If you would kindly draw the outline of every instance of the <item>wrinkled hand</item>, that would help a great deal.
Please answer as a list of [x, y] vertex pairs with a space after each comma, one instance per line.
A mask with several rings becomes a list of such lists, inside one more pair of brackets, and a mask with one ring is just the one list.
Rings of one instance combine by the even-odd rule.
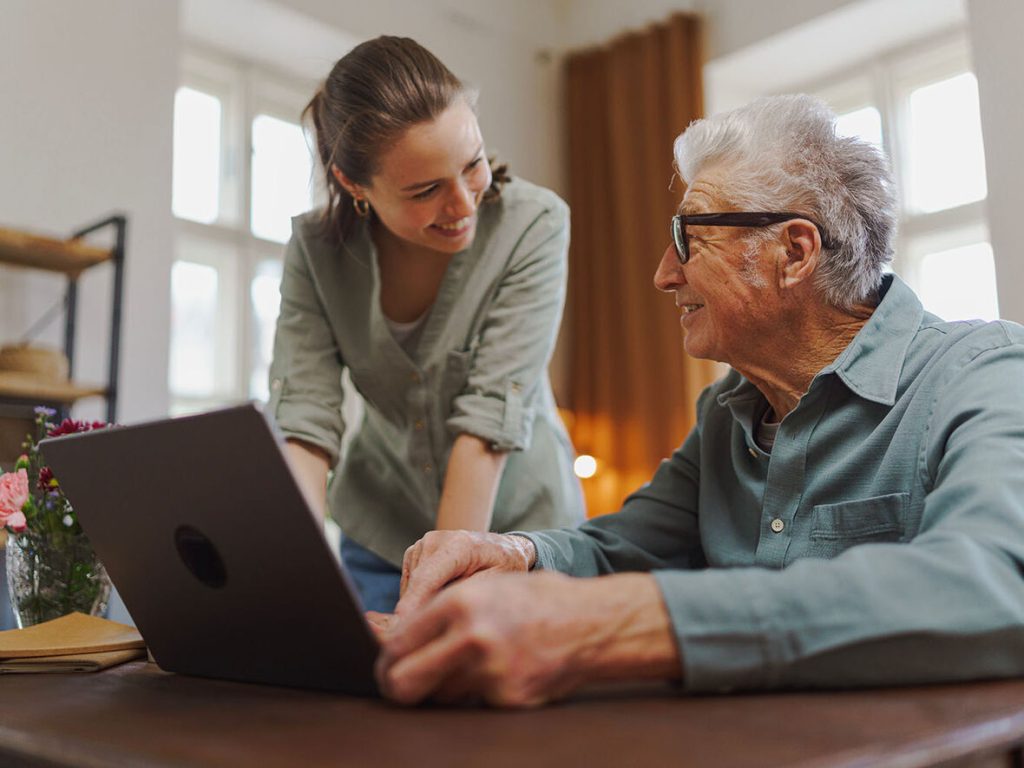
[[366, 611], [364, 615], [371, 629], [378, 640], [382, 640], [385, 635], [396, 622], [398, 617], [394, 614], [390, 614], [373, 611]]
[[400, 589], [401, 598], [396, 607], [396, 614], [405, 615], [415, 612], [450, 583], [484, 572], [528, 572], [536, 557], [536, 552], [531, 542], [523, 537], [481, 532], [444, 530], [430, 532], [406, 550], [403, 561]]
[[484, 699], [493, 706], [531, 707], [563, 697], [588, 681], [601, 680], [679, 677], [681, 667], [668, 616], [653, 578], [643, 573], [580, 580], [552, 572], [525, 574], [497, 574], [487, 579], [470, 579], [446, 589], [417, 612], [406, 615], [385, 634], [376, 670], [383, 694], [399, 703], [412, 704], [428, 698], [444, 702]]

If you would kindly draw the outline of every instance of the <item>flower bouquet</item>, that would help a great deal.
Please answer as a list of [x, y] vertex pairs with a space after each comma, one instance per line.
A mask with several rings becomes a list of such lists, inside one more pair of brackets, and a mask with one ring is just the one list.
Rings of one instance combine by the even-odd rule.
[[26, 451], [17, 461], [13, 470], [4, 474], [0, 469], [0, 523], [9, 533], [7, 548], [7, 576], [12, 608], [19, 627], [34, 625], [75, 611], [92, 615], [102, 615], [106, 609], [111, 587], [110, 580], [83, 532], [72, 507], [40, 452], [39, 442], [44, 438], [108, 427], [104, 422], [84, 422], [67, 419], [58, 424], [51, 422], [57, 413], [50, 408], [36, 408], [35, 435], [29, 437], [23, 445]]

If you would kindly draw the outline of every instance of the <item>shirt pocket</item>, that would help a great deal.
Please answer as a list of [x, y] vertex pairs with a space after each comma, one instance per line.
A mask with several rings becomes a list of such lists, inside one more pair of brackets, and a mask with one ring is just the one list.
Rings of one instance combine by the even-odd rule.
[[831, 558], [856, 545], [870, 543], [894, 543], [904, 540], [910, 493], [903, 492], [842, 503], [818, 505], [813, 508], [811, 522], [809, 556]]

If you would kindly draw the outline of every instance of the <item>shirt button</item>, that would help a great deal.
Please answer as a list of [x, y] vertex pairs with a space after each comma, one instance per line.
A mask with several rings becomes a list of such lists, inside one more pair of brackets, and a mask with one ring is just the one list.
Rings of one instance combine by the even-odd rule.
[[423, 470], [425, 474], [427, 474], [431, 473], [433, 468], [430, 464], [424, 464], [423, 466]]
[[419, 383], [420, 381], [420, 377], [418, 373], [414, 372], [410, 374], [410, 381], [413, 383]]
[[748, 452], [752, 458], [758, 458], [758, 454], [754, 447], [748, 447]]
[[424, 420], [416, 420], [414, 424], [414, 429], [417, 431], [422, 431], [425, 426]]
[[780, 533], [784, 530], [785, 526], [784, 521], [778, 518], [776, 518], [771, 521], [770, 526], [771, 530], [776, 533]]
[[271, 387], [272, 391], [277, 391], [281, 389], [281, 381], [279, 378], [275, 378], [271, 383]]

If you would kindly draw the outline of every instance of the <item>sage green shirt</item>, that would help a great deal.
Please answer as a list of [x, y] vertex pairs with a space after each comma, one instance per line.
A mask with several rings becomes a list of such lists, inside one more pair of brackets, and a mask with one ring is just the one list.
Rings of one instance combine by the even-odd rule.
[[679, 450], [659, 468], [651, 482], [632, 495], [619, 513], [593, 520], [579, 530], [528, 534], [537, 543], [540, 566], [583, 575], [635, 570], [654, 571], [672, 621], [682, 657], [688, 690], [896, 684], [1024, 675], [1024, 327], [1008, 322], [945, 322], [926, 312], [907, 285], [890, 275], [881, 304], [845, 351], [817, 374], [797, 407], [782, 420], [770, 455], [758, 447], [751, 430], [766, 406], [760, 391], [734, 371], [704, 391], [698, 403], [698, 423]]
[[328, 493], [329, 510], [346, 535], [398, 566], [407, 547], [433, 528], [450, 450], [456, 436], [465, 432], [487, 440], [495, 450], [509, 452], [494, 508], [492, 528], [499, 531], [573, 525], [583, 518], [582, 494], [572, 470], [573, 451], [555, 408], [547, 370], [561, 316], [567, 275], [568, 208], [554, 193], [520, 180], [506, 184], [499, 202], [481, 205], [474, 244], [453, 257], [414, 349], [406, 351], [395, 339], [380, 308], [380, 280], [375, 249], [365, 223], [339, 248], [318, 235], [318, 212], [296, 217], [285, 258], [268, 409], [283, 434], [323, 448], [337, 465], [343, 432], [341, 375], [345, 367], [365, 403], [364, 419], [332, 481]]

